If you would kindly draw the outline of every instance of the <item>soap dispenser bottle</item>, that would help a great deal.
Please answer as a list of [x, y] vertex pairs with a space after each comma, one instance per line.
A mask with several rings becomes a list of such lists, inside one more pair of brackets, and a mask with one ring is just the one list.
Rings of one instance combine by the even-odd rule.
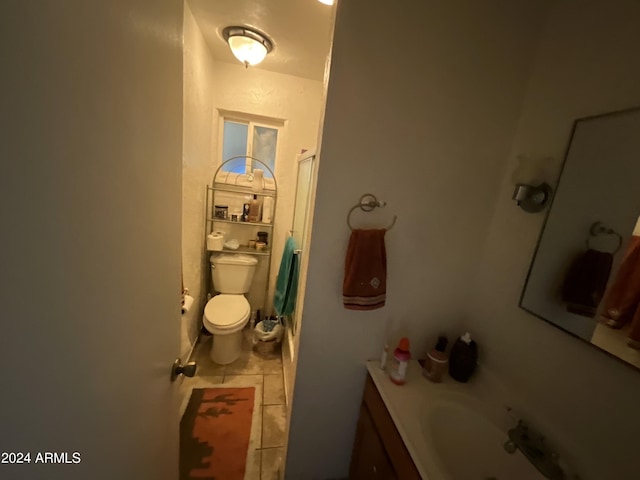
[[467, 382], [475, 370], [477, 364], [478, 350], [476, 342], [472, 340], [470, 334], [467, 332], [458, 339], [452, 347], [449, 363], [449, 375], [456, 380], [460, 382]]
[[447, 370], [448, 362], [448, 355], [445, 353], [448, 340], [445, 336], [439, 336], [435, 348], [428, 353], [423, 370], [423, 374], [425, 377], [433, 382], [438, 383], [442, 381], [443, 376]]

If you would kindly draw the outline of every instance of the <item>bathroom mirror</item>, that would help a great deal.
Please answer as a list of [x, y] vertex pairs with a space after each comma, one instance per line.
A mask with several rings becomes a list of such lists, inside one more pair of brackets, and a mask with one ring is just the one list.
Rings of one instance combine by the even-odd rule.
[[640, 221], [640, 107], [626, 110], [576, 120], [557, 188], [537, 245], [520, 301], [520, 307], [538, 317], [640, 369]]

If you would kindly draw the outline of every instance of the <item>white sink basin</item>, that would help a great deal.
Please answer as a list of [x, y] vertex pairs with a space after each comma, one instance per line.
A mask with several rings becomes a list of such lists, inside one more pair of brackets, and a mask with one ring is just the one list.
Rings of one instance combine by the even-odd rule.
[[[432, 383], [423, 377], [420, 365], [411, 359], [407, 371], [407, 383], [401, 387], [390, 382], [388, 374], [380, 369], [378, 362], [368, 362], [368, 370], [396, 426], [415, 465], [424, 480], [546, 480], [519, 449], [510, 455], [503, 446], [509, 439], [508, 431], [515, 426], [516, 420], [506, 411], [505, 401], [512, 396], [485, 370], [479, 371], [471, 382], [463, 384], [446, 377], [442, 383]], [[579, 477], [567, 475], [567, 480]], [[563, 464], [566, 474], [570, 470]]]
[[422, 418], [422, 429], [427, 441], [430, 445], [443, 473], [453, 480], [546, 480], [518, 449], [510, 455], [503, 446], [508, 440], [507, 426], [510, 422], [505, 412], [504, 418], [489, 412], [486, 405], [461, 395], [437, 401], [428, 406]]

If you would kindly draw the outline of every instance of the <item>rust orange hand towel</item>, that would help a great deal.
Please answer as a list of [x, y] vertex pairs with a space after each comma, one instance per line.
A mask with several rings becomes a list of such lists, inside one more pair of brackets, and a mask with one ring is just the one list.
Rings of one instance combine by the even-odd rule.
[[343, 286], [343, 302], [346, 309], [357, 310], [371, 310], [380, 308], [385, 305], [387, 268], [386, 263], [386, 252], [384, 239], [386, 230], [382, 229], [362, 230], [356, 229], [352, 231], [347, 250], [345, 264], [345, 272]]

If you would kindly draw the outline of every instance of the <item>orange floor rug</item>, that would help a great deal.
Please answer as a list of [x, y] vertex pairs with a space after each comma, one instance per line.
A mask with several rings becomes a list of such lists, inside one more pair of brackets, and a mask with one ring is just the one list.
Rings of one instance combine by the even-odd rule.
[[180, 424], [180, 480], [244, 480], [246, 461], [248, 451], [255, 397], [255, 386], [245, 388], [212, 388], [194, 389]]

